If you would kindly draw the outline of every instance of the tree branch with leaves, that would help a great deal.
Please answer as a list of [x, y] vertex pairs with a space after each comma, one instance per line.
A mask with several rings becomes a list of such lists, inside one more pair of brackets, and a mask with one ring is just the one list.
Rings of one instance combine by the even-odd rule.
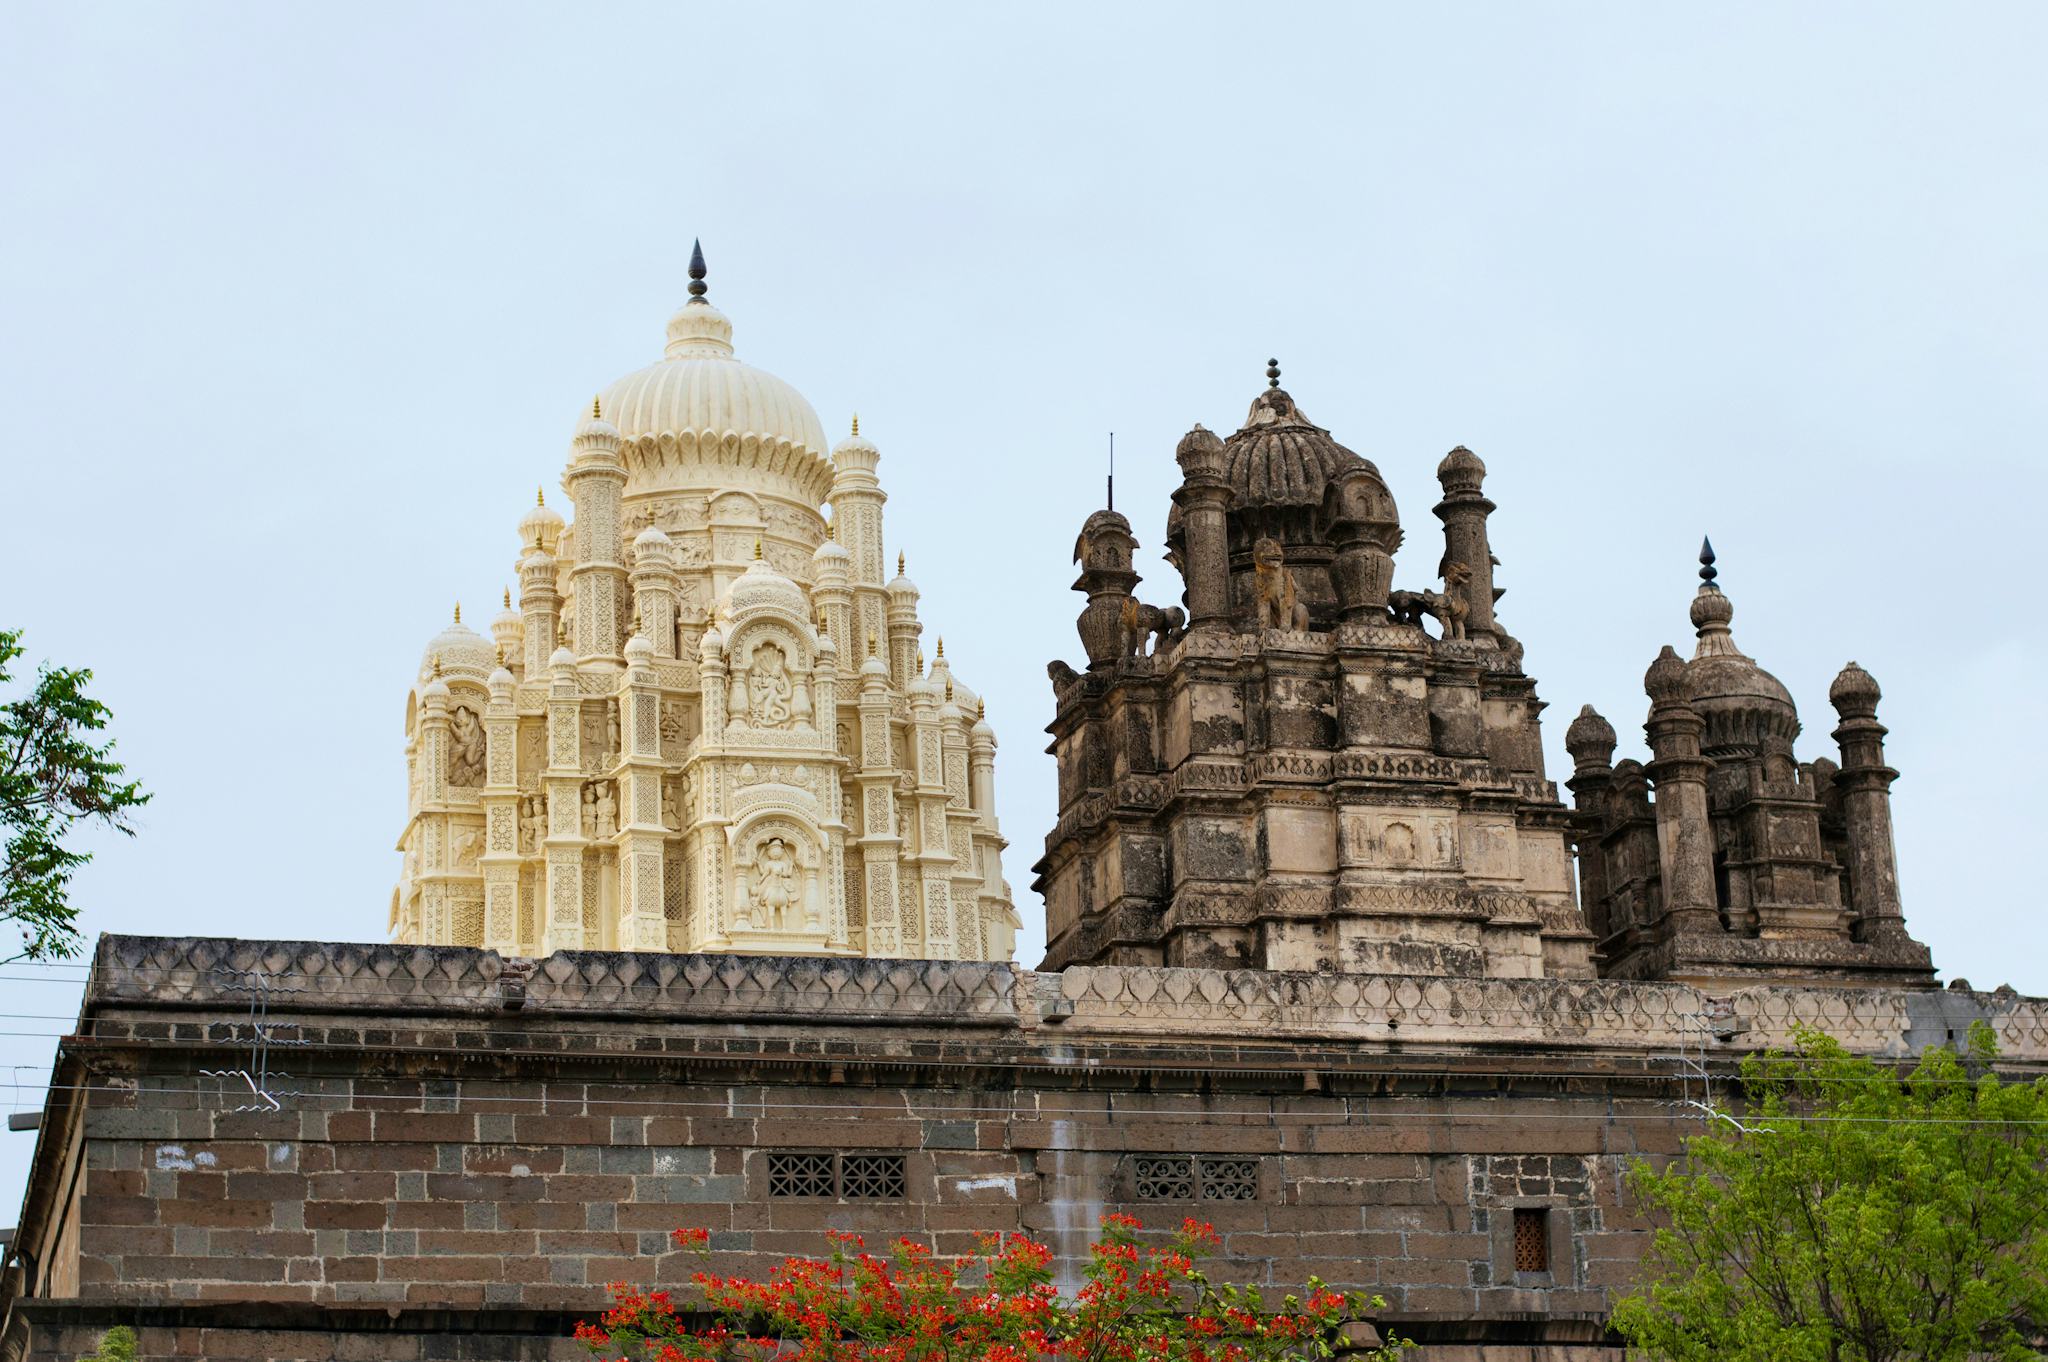
[[[25, 693], [0, 703], [0, 821], [6, 836], [5, 878], [0, 878], [0, 919], [20, 933], [20, 950], [5, 959], [50, 959], [74, 955], [83, 943], [68, 893], [73, 874], [92, 858], [71, 843], [80, 824], [94, 824], [133, 836], [132, 812], [151, 799], [113, 757], [114, 740], [102, 737], [112, 716], [108, 707], [86, 693], [92, 671], [42, 664]], [[12, 664], [23, 655], [20, 631], [0, 630], [0, 688], [13, 681]]]

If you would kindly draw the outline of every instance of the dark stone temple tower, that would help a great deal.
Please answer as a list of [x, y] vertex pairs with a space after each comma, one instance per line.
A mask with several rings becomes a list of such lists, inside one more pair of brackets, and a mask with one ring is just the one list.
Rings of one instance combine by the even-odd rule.
[[1544, 770], [1534, 683], [1521, 669], [1522, 648], [1497, 623], [1482, 461], [1461, 447], [1441, 462], [1442, 590], [1394, 590], [1393, 555], [1403, 539], [1396, 506], [1376, 468], [1310, 422], [1279, 383], [1276, 365], [1241, 429], [1224, 440], [1197, 425], [1176, 451], [1184, 476], [1167, 523], [1167, 555], [1185, 577], [1185, 613], [1139, 603], [1131, 526], [1113, 510], [1089, 517], [1076, 548], [1087, 672], [1052, 664], [1058, 709], [1050, 730], [1060, 770], [1060, 818], [1037, 869], [1048, 912], [1048, 967], [1101, 963], [1517, 978], [1592, 976], [1592, 939], [1574, 903], [1567, 864], [1571, 822]]
[[[1166, 556], [1185, 578], [1185, 611], [1140, 603], [1132, 527], [1112, 509], [1090, 516], [1076, 545], [1087, 672], [1052, 663], [1061, 814], [1035, 872], [1049, 912], [1047, 968], [1112, 963], [1432, 976], [1676, 979], [1704, 986], [1762, 982], [1927, 986], [1933, 978], [1926, 949], [1906, 934], [1899, 902], [1876, 682], [1852, 663], [1834, 683], [1841, 762], [1794, 758], [1799, 721], [1788, 691], [1735, 646], [1709, 548], [1691, 615], [1700, 639], [1690, 662], [1667, 648], [1647, 674], [1649, 763], [1614, 761], [1615, 730], [1588, 707], [1568, 729], [1575, 809], [1566, 810], [1544, 768], [1535, 682], [1522, 670], [1523, 648], [1496, 619], [1484, 463], [1462, 446], [1441, 460], [1439, 588], [1395, 590], [1393, 555], [1404, 539], [1394, 502], [1376, 468], [1306, 419], [1272, 368], [1241, 429], [1224, 440], [1197, 425], [1176, 450], [1183, 476], [1166, 523]], [[1577, 848], [1581, 895], [1572, 894], [1569, 853]]]
[[1704, 986], [1770, 977], [1806, 983], [1927, 984], [1934, 978], [1929, 951], [1904, 930], [1893, 845], [1889, 787], [1898, 773], [1885, 765], [1876, 680], [1852, 661], [1835, 680], [1828, 695], [1841, 720], [1834, 733], [1842, 760], [1797, 761], [1792, 746], [1801, 726], [1788, 689], [1735, 646], [1730, 627], [1734, 606], [1715, 582], [1714, 553], [1706, 543], [1691, 618], [1699, 640], [1689, 662], [1666, 646], [1644, 677], [1651, 704], [1646, 726], [1652, 761], [1614, 760], [1616, 731], [1588, 705], [1568, 728], [1583, 903], [1607, 974], [1626, 978], [1674, 978]]

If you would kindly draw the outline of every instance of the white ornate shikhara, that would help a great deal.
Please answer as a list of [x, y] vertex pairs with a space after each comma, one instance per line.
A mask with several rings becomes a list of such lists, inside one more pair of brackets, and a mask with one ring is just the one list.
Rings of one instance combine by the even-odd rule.
[[399, 942], [480, 946], [527, 957], [566, 948], [1010, 960], [1019, 921], [1002, 875], [993, 797], [994, 736], [974, 697], [951, 675], [942, 640], [928, 676], [919, 644], [918, 592], [902, 571], [885, 583], [879, 451], [855, 431], [828, 453], [816, 413], [792, 387], [733, 358], [730, 322], [702, 298], [703, 284], [670, 321], [664, 359], [613, 384], [578, 424], [564, 481], [574, 525], [539, 504], [520, 522], [519, 603], [494, 620], [489, 641], [456, 621], [429, 644], [406, 711], [409, 812], [389, 926]]

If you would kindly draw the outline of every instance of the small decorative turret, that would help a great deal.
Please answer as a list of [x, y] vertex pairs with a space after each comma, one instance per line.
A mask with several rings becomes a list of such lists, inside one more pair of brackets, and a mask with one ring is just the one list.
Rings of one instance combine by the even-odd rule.
[[1876, 719], [1881, 690], [1872, 675], [1851, 660], [1832, 683], [1828, 698], [1841, 719], [1833, 734], [1841, 754], [1841, 767], [1832, 780], [1841, 797], [1847, 854], [1848, 895], [1855, 920], [1853, 931], [1859, 941], [1907, 942], [1898, 882], [1889, 790], [1899, 773], [1885, 764], [1883, 742], [1888, 729]]
[[1578, 773], [1604, 772], [1610, 768], [1618, 739], [1614, 727], [1589, 704], [1583, 706], [1579, 714], [1568, 727], [1565, 736], [1566, 749], [1573, 758]]
[[1445, 594], [1463, 605], [1462, 626], [1464, 637], [1498, 641], [1493, 605], [1502, 593], [1493, 586], [1493, 569], [1498, 563], [1490, 548], [1487, 521], [1496, 506], [1480, 491], [1487, 469], [1477, 455], [1461, 444], [1450, 451], [1438, 465], [1437, 474], [1444, 496], [1433, 511], [1444, 524], [1445, 548], [1439, 572], [1445, 583]]
[[1088, 599], [1077, 624], [1091, 670], [1109, 666], [1124, 655], [1124, 605], [1141, 579], [1133, 567], [1137, 542], [1125, 517], [1112, 510], [1101, 510], [1088, 517], [1074, 548], [1074, 561], [1082, 565], [1072, 589], [1087, 593]]

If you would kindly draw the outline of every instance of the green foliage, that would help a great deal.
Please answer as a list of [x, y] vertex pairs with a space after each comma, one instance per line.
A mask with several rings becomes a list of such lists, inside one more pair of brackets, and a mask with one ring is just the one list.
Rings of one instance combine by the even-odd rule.
[[1848, 1053], [1820, 1031], [1801, 1030], [1794, 1054], [1753, 1056], [1742, 1066], [1749, 1107], [1740, 1125], [1718, 1119], [1662, 1172], [1640, 1163], [1631, 1172], [1632, 1189], [1662, 1220], [1638, 1290], [1617, 1304], [1613, 1321], [1641, 1356], [1680, 1362], [1866, 1362], [2041, 1358], [2033, 1343], [2048, 1324], [2048, 1080], [2005, 1084], [1988, 1071], [1998, 1052], [1988, 1025], [1973, 1026], [1966, 1056], [1933, 1048], [1908, 1075]]
[[[91, 671], [55, 667], [45, 663], [26, 694], [0, 705], [0, 822], [7, 838], [4, 878], [0, 878], [0, 923], [10, 923], [20, 932], [23, 949], [14, 958], [41, 959], [74, 955], [82, 943], [67, 891], [71, 877], [91, 856], [64, 845], [77, 823], [94, 822], [132, 836], [129, 812], [150, 799], [136, 782], [124, 781], [125, 768], [112, 759], [113, 740], [97, 741], [111, 715], [106, 706], [85, 694]], [[22, 655], [21, 632], [0, 630], [0, 686], [12, 679], [9, 664]]]
[[77, 1362], [137, 1362], [139, 1342], [134, 1331], [124, 1326], [118, 1326], [109, 1330], [102, 1338], [95, 1353], [81, 1358]]

